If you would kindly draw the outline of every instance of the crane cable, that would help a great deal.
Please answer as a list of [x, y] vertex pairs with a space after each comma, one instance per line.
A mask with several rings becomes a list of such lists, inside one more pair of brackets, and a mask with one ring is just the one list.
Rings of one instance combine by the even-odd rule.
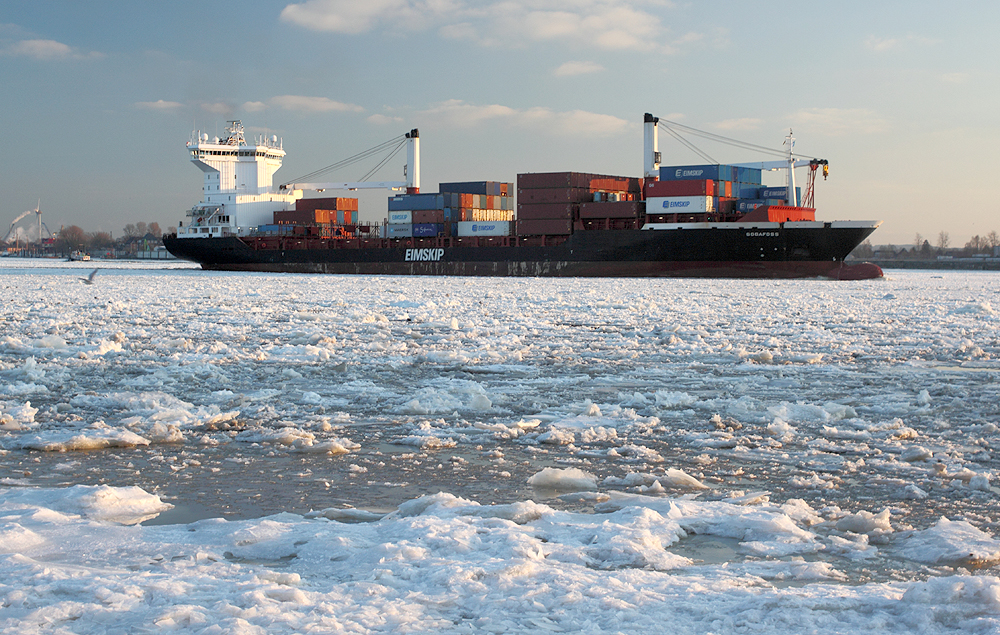
[[287, 182], [286, 185], [290, 183], [296, 183], [307, 182], [326, 173], [346, 167], [375, 155], [392, 150], [394, 155], [405, 141], [405, 135], [400, 135], [396, 137], [364, 151], [330, 165]]
[[392, 152], [385, 157], [371, 170], [363, 176], [361, 177], [360, 181], [363, 182], [370, 178], [389, 162], [394, 157], [398, 154], [405, 144], [405, 138], [404, 141], [400, 142]]
[[[748, 150], [752, 150], [784, 158], [788, 156], [787, 152], [734, 139], [720, 135], [700, 130], [674, 122], [660, 119], [658, 125], [678, 139], [678, 133], [671, 128], [677, 128], [689, 134], [709, 140], [718, 142]], [[812, 157], [795, 153], [791, 155], [803, 159], [811, 159]], [[704, 153], [694, 150], [704, 158]], [[690, 144], [684, 143], [690, 148]]]

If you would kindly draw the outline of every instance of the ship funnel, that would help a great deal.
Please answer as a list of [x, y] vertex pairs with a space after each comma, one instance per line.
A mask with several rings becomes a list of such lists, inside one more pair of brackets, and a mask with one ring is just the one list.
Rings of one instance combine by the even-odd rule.
[[644, 176], [646, 180], [656, 180], [659, 176], [659, 169], [661, 157], [658, 148], [658, 118], [649, 113], [645, 113], [644, 118]]
[[407, 142], [407, 161], [405, 173], [406, 179], [407, 193], [413, 194], [419, 193], [420, 183], [420, 163], [419, 140], [419, 130], [415, 128], [405, 135]]

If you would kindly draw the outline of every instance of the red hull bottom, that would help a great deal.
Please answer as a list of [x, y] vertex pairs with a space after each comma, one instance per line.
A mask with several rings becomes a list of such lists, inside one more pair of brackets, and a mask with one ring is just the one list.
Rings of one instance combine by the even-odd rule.
[[751, 262], [731, 261], [586, 262], [549, 262], [545, 263], [489, 262], [358, 262], [346, 263], [324, 262], [286, 262], [251, 262], [216, 264], [204, 263], [202, 268], [210, 270], [367, 275], [443, 275], [466, 276], [583, 277], [679, 277], [702, 278], [775, 279], [820, 278], [836, 280], [863, 280], [883, 277], [883, 272], [877, 265], [866, 263], [851, 265], [842, 262], [790, 261]]

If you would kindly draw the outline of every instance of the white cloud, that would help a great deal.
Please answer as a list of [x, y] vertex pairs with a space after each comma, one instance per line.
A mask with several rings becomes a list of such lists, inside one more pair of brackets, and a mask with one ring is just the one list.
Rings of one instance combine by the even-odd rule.
[[280, 15], [282, 20], [312, 30], [351, 34], [359, 34], [381, 28], [411, 31], [435, 28], [442, 38], [469, 40], [488, 46], [522, 46], [531, 42], [555, 42], [605, 50], [635, 50], [668, 52], [677, 46], [701, 40], [701, 34], [687, 34], [676, 41], [673, 46], [666, 46], [667, 30], [661, 23], [660, 15], [673, 4], [660, 0], [492, 0], [484, 2], [469, 0], [369, 0], [363, 3], [352, 0], [307, 0], [299, 3], [287, 5]]
[[241, 106], [241, 110], [248, 113], [253, 112], [259, 112], [264, 110], [268, 107], [264, 102], [258, 101], [252, 101], [250, 102], [246, 102]]
[[103, 54], [96, 52], [83, 52], [58, 41], [41, 39], [30, 39], [17, 42], [6, 47], [3, 52], [8, 55], [28, 57], [43, 61], [97, 59], [102, 58]]
[[173, 112], [180, 108], [184, 107], [184, 104], [177, 102], [160, 99], [154, 102], [135, 102], [135, 107], [142, 109], [166, 112]]
[[354, 34], [369, 31], [381, 20], [388, 19], [409, 4], [406, 0], [366, 0], [362, 2], [355, 0], [308, 0], [304, 3], [286, 5], [279, 16], [283, 20], [312, 30]]
[[753, 130], [758, 129], [763, 122], [761, 119], [751, 118], [741, 118], [739, 119], [731, 119], [719, 122], [714, 126], [718, 129], [725, 130]]
[[564, 112], [558, 112], [548, 108], [540, 107], [517, 109], [497, 104], [485, 105], [476, 105], [467, 103], [461, 100], [451, 100], [437, 104], [428, 110], [418, 113], [422, 121], [428, 122], [428, 127], [436, 127], [465, 128], [497, 124], [518, 128], [569, 136], [575, 135], [608, 136], [619, 134], [629, 126], [627, 121], [613, 116], [579, 110]]
[[941, 75], [940, 79], [944, 82], [954, 84], [963, 84], [968, 83], [971, 79], [971, 74], [967, 72], [955, 72]]
[[373, 114], [367, 118], [368, 122], [378, 125], [396, 124], [404, 122], [403, 118], [396, 116], [391, 116], [380, 114]]
[[899, 48], [903, 48], [907, 45], [914, 44], [920, 46], [928, 46], [941, 43], [941, 41], [936, 39], [910, 34], [902, 38], [894, 38], [873, 36], [869, 36], [865, 43], [867, 47], [876, 52], [883, 52]]
[[567, 76], [575, 76], [600, 72], [606, 69], [602, 66], [594, 62], [580, 61], [571, 61], [563, 64], [554, 70], [553, 74], [560, 77]]
[[791, 117], [794, 126], [807, 127], [815, 133], [830, 136], [838, 136], [862, 134], [875, 134], [887, 131], [889, 127], [888, 122], [872, 110], [864, 109], [813, 108], [800, 110]]
[[327, 112], [363, 112], [363, 107], [356, 105], [335, 101], [325, 97], [320, 97], [289, 95], [275, 96], [269, 100], [269, 104], [286, 110], [310, 113]]

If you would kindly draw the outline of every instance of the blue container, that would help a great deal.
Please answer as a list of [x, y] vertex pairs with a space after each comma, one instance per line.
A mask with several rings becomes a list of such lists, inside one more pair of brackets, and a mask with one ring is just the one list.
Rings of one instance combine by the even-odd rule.
[[761, 185], [762, 182], [761, 169], [748, 167], [736, 167], [736, 181], [748, 184]]
[[[708, 164], [701, 165], [661, 166], [659, 179], [664, 181], [691, 180], [738, 181], [738, 176], [740, 169], [735, 166], [723, 164]], [[758, 182], [759, 180], [759, 169], [758, 172]]]
[[275, 234], [287, 234], [292, 232], [292, 225], [268, 224], [269, 225], [262, 225], [257, 228], [258, 233]]
[[[786, 200], [787, 187], [766, 187], [761, 189], [760, 198], [767, 199], [779, 199], [782, 201]], [[797, 202], [801, 200], [801, 187], [795, 187], [795, 196]]]
[[434, 237], [444, 233], [444, 223], [416, 223], [412, 225], [413, 237]]
[[434, 193], [427, 194], [409, 194], [396, 196], [389, 199], [388, 207], [389, 211], [426, 210], [437, 210], [443, 208], [444, 199], [442, 195]]
[[746, 199], [735, 201], [734, 205], [737, 212], [749, 212], [761, 206], [769, 204], [767, 201], [758, 199]]
[[410, 224], [389, 224], [384, 226], [384, 236], [390, 238], [408, 238], [413, 236], [412, 227], [414, 226]]
[[440, 183], [439, 190], [443, 193], [460, 193], [484, 195], [492, 195], [491, 188], [488, 192], [490, 182], [484, 181], [478, 182], [462, 182]]
[[733, 182], [731, 187], [732, 189], [732, 197], [743, 199], [755, 199], [760, 198], [760, 186], [751, 184], [737, 182]]

